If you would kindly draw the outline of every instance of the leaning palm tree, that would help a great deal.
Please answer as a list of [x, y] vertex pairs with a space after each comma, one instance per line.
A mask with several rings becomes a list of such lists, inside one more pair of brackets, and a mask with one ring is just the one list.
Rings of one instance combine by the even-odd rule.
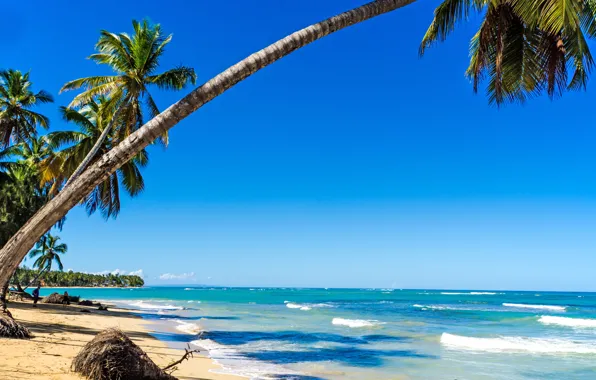
[[30, 74], [11, 69], [11, 70], [0, 70], [0, 148], [7, 148], [11, 142], [21, 142], [31, 139], [37, 135], [37, 125], [47, 129], [50, 123], [47, 117], [30, 109], [40, 104], [53, 102], [53, 97], [47, 92], [42, 90], [36, 93], [31, 90], [32, 84], [29, 78]]
[[29, 258], [37, 258], [33, 264], [33, 268], [38, 269], [38, 274], [34, 280], [30, 283], [34, 283], [45, 273], [51, 271], [53, 263], [55, 262], [59, 270], [63, 271], [63, 265], [61, 261], [60, 255], [66, 253], [68, 249], [67, 244], [57, 242], [61, 239], [57, 236], [54, 236], [50, 234], [45, 234], [38, 242], [35, 248], [29, 252]]
[[[97, 100], [91, 100], [78, 110], [62, 107], [61, 112], [64, 119], [78, 126], [80, 131], [61, 131], [48, 134], [46, 138], [50, 147], [55, 150], [64, 149], [52, 153], [41, 164], [41, 181], [52, 185], [51, 194], [57, 193], [61, 185], [64, 184], [93, 148], [96, 142], [109, 125], [112, 116], [106, 110], [110, 101], [101, 95]], [[105, 218], [116, 217], [120, 210], [120, 195], [122, 187], [131, 197], [138, 195], [144, 188], [144, 182], [140, 170], [148, 164], [148, 156], [146, 151], [142, 150], [130, 160], [94, 188], [81, 202], [86, 205], [87, 212], [91, 214], [99, 209]], [[115, 129], [107, 134], [99, 148], [98, 152], [102, 154], [107, 152], [120, 142], [120, 135]], [[97, 156], [91, 163], [97, 160]]]
[[182, 120], [215, 98], [256, 72], [297, 50], [317, 40], [350, 26], [408, 5], [415, 0], [377, 0], [309, 26], [291, 34], [240, 61], [208, 81], [174, 104], [140, 128], [100, 158], [46, 205], [21, 228], [0, 251], [0, 283], [7, 280], [22, 259], [37, 240], [50, 229], [52, 225], [64, 215], [108, 176], [113, 173], [142, 150]]
[[424, 55], [427, 48], [437, 41], [444, 41], [460, 22], [466, 20], [471, 13], [483, 14], [483, 20], [470, 45], [470, 64], [465, 74], [473, 81], [473, 88], [476, 93], [480, 83], [484, 78], [488, 79], [487, 91], [490, 102], [498, 105], [508, 102], [523, 102], [528, 98], [546, 91], [550, 97], [560, 94], [566, 90], [581, 89], [586, 87], [588, 74], [594, 63], [587, 41], [587, 36], [592, 37], [596, 35], [596, 4], [591, 0], [543, 0], [539, 1], [521, 0], [445, 0], [435, 11], [435, 16], [422, 41], [419, 54]]
[[[125, 33], [116, 34], [102, 30], [96, 48], [99, 52], [88, 57], [99, 64], [107, 64], [117, 75], [81, 78], [68, 82], [62, 87], [61, 92], [83, 88], [86, 90], [76, 96], [69, 105], [70, 109], [86, 105], [99, 95], [106, 96], [109, 100], [104, 106], [113, 116], [92, 148], [71, 175], [70, 181], [74, 180], [91, 162], [103, 145], [103, 141], [114, 128], [122, 139], [143, 125], [147, 112], [150, 120], [161, 112], [149, 91], [150, 86], [154, 85], [161, 89], [180, 90], [190, 83], [195, 84], [196, 76], [194, 69], [182, 66], [160, 73], [156, 72], [159, 67], [159, 62], [173, 36], [167, 36], [162, 33], [160, 25], [151, 25], [146, 21], [133, 21], [134, 34], [130, 36]], [[167, 133], [161, 135], [163, 142], [167, 144]]]

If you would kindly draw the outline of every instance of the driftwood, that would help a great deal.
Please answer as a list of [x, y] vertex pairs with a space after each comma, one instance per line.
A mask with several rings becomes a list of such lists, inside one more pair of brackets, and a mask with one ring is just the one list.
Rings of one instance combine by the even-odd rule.
[[185, 353], [182, 357], [182, 358], [178, 360], [173, 362], [162, 369], [162, 370], [167, 371], [171, 373], [177, 369], [176, 365], [178, 365], [184, 361], [194, 357], [193, 354], [196, 353], [200, 353], [200, 350], [197, 349], [191, 350], [190, 345], [187, 345], [187, 348], [185, 348]]

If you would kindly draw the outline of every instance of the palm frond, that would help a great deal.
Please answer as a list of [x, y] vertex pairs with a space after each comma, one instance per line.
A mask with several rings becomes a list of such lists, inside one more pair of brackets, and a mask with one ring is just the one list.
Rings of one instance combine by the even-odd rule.
[[95, 76], [89, 77], [76, 79], [68, 82], [60, 89], [60, 93], [71, 90], [81, 89], [79, 88], [89, 89], [98, 86], [103, 85], [117, 81], [120, 79], [120, 76]]
[[158, 86], [159, 88], [169, 90], [180, 90], [190, 83], [194, 85], [197, 77], [194, 69], [188, 67], [181, 66], [167, 71], [161, 74], [147, 77], [147, 82]]
[[419, 50], [419, 55], [424, 55], [427, 48], [437, 41], [441, 42], [445, 40], [450, 33], [454, 30], [458, 22], [467, 20], [471, 10], [475, 10], [480, 11], [488, 0], [446, 0], [434, 10], [434, 17], [422, 40]]
[[121, 181], [125, 188], [125, 189], [130, 196], [133, 197], [137, 195], [144, 190], [144, 181], [140, 171], [132, 161], [129, 161], [120, 168], [118, 172]]

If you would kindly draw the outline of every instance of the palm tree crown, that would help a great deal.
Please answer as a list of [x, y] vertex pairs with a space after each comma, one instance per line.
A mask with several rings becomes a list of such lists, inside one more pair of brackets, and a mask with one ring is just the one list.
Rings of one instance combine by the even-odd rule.
[[[64, 148], [52, 154], [41, 163], [42, 183], [53, 183], [52, 193], [56, 192], [59, 186], [66, 181], [86, 156], [109, 123], [111, 115], [106, 109], [109, 101], [105, 97], [100, 97], [96, 100], [93, 100], [78, 110], [62, 107], [61, 111], [64, 119], [79, 126], [79, 131], [59, 131], [48, 134], [47, 139], [50, 147], [55, 149]], [[147, 151], [143, 150], [121, 167], [118, 171], [111, 175], [81, 201], [86, 205], [87, 211], [90, 215], [99, 209], [105, 218], [116, 217], [120, 210], [120, 187], [123, 186], [125, 191], [131, 196], [137, 196], [144, 188], [144, 180], [139, 170], [147, 165], [148, 161]], [[102, 155], [120, 142], [118, 131], [112, 130], [102, 144], [99, 151]]]
[[95, 49], [99, 52], [88, 57], [99, 64], [107, 64], [117, 75], [105, 76], [95, 76], [77, 79], [67, 83], [62, 88], [60, 92], [82, 88], [86, 90], [74, 98], [69, 107], [74, 108], [86, 105], [93, 99], [100, 95], [105, 95], [109, 100], [105, 107], [111, 109], [114, 115], [119, 107], [124, 107], [119, 113], [119, 122], [117, 127], [122, 135], [126, 136], [143, 125], [145, 118], [144, 108], [147, 109], [149, 117], [153, 118], [159, 114], [159, 110], [147, 87], [155, 84], [158, 88], [180, 90], [189, 83], [196, 84], [196, 75], [193, 68], [181, 66], [158, 74], [159, 61], [172, 37], [163, 35], [160, 25], [150, 25], [146, 20], [141, 22], [133, 21], [134, 33], [132, 37], [125, 33], [116, 34], [103, 30]]
[[592, 37], [596, 35], [596, 3], [590, 0], [542, 0], [537, 2], [529, 0], [445, 0], [435, 11], [434, 18], [423, 39], [420, 49], [421, 54], [436, 41], [443, 41], [459, 22], [467, 19], [471, 13], [484, 13], [483, 20], [470, 45], [470, 64], [466, 72], [473, 82], [474, 92], [478, 90], [479, 82], [485, 78], [489, 80], [487, 88], [489, 102], [499, 104], [507, 102], [523, 102], [529, 97], [538, 95], [545, 91], [551, 96], [559, 95], [566, 90], [582, 89], [586, 87], [588, 74], [594, 63], [585, 35]]
[[31, 110], [32, 107], [40, 104], [53, 102], [53, 97], [47, 92], [42, 90], [36, 93], [31, 90], [32, 84], [29, 79], [29, 73], [24, 74], [16, 70], [2, 70], [0, 73], [0, 147], [8, 147], [11, 141], [16, 142], [22, 142], [37, 136], [37, 127], [38, 125], [46, 129], [49, 127], [49, 119], [45, 116]]
[[62, 243], [58, 244], [59, 238], [58, 236], [54, 236], [50, 234], [45, 234], [38, 242], [35, 248], [29, 254], [29, 258], [37, 258], [33, 265], [36, 268], [41, 271], [44, 270], [48, 271], [51, 270], [53, 261], [57, 264], [59, 270], [63, 271], [63, 265], [59, 255], [67, 252], [68, 248], [66, 244]]

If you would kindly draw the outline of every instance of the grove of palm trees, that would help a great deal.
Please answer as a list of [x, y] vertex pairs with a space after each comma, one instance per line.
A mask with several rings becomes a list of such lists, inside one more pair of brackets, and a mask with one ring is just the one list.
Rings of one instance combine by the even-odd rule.
[[[175, 67], [162, 67], [160, 62], [177, 39], [163, 31], [160, 25], [149, 20], [133, 21], [129, 32], [100, 31], [94, 53], [85, 57], [111, 73], [72, 79], [58, 89], [41, 89], [36, 86], [37, 73], [26, 68], [2, 68], [0, 75], [0, 281], [5, 302], [8, 285], [17, 284], [20, 289], [40, 283], [59, 286], [143, 286], [143, 280], [137, 276], [88, 274], [64, 271], [63, 259], [84, 253], [70, 251], [57, 235], [69, 222], [66, 214], [79, 204], [90, 215], [97, 213], [108, 222], [126, 211], [122, 206], [122, 197], [138, 197], [149, 184], [143, 177], [143, 171], [150, 163], [151, 145], [167, 147], [169, 130], [214, 99], [262, 69], [314, 42], [341, 30], [410, 5], [415, 0], [376, 0], [310, 25], [264, 47], [186, 93], [174, 104], [157, 104], [154, 96], [157, 91], [181, 91], [196, 85], [197, 77], [194, 69], [181, 64]], [[486, 93], [487, 102], [499, 108], [514, 107], [540, 96], [550, 97], [554, 101], [569, 91], [586, 90], [594, 62], [590, 49], [590, 40], [596, 36], [596, 3], [585, 0], [498, 0], [494, 1], [444, 0], [423, 23], [431, 22], [425, 35], [400, 37], [421, 39], [419, 53], [422, 59], [435, 44], [443, 42], [461, 25], [471, 19], [480, 20], [477, 31], [470, 42], [469, 65], [465, 72], [471, 83], [470, 91]], [[68, 129], [53, 130], [55, 121], [38, 112], [40, 105], [54, 103]], [[53, 93], [73, 94], [69, 104], [55, 104]]]
[[[154, 118], [160, 111], [148, 90], [150, 85], [167, 90], [180, 90], [190, 83], [194, 84], [196, 77], [192, 68], [178, 67], [159, 73], [159, 60], [172, 37], [162, 33], [159, 25], [149, 25], [147, 21], [133, 23], [134, 35], [101, 32], [96, 48], [98, 52], [88, 57], [98, 63], [108, 65], [117, 75], [76, 79], [64, 85], [62, 91], [85, 88], [67, 107], [60, 106], [63, 119], [78, 129], [71, 131], [51, 131], [40, 137], [40, 132], [50, 128], [50, 119], [34, 110], [37, 104], [54, 102], [49, 92], [42, 90], [35, 92], [31, 74], [9, 69], [0, 72], [0, 92], [1, 96], [0, 127], [3, 149], [0, 153], [0, 219], [2, 223], [0, 245], [4, 245], [39, 209], [63, 189], [65, 185], [90, 163], [97, 161], [98, 155], [106, 153], [139, 128], [147, 117]], [[90, 216], [98, 210], [105, 219], [115, 218], [120, 211], [120, 191], [133, 197], [141, 193], [144, 187], [141, 169], [148, 164], [148, 153], [143, 150], [99, 184], [81, 201]], [[53, 261], [61, 272], [63, 267], [59, 254], [66, 252], [66, 245], [55, 243], [59, 238], [47, 233], [38, 240], [37, 247], [29, 253], [29, 258], [36, 258], [33, 267], [39, 271], [32, 281], [37, 282], [51, 271]], [[4, 303], [10, 280], [3, 280], [2, 300]], [[67, 219], [63, 217], [53, 225], [60, 230]], [[161, 144], [167, 144], [167, 133], [160, 137]]]

